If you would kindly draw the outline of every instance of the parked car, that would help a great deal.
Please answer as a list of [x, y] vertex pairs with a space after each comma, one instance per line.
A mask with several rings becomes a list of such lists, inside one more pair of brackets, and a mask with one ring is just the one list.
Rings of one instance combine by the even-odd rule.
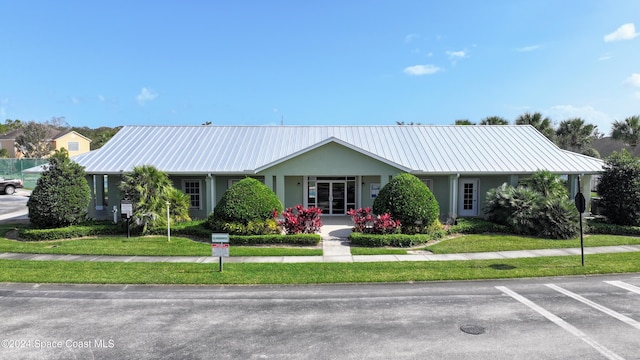
[[23, 188], [23, 184], [22, 180], [18, 179], [6, 179], [0, 178], [0, 193], [2, 193], [8, 195], [13, 195], [18, 188]]

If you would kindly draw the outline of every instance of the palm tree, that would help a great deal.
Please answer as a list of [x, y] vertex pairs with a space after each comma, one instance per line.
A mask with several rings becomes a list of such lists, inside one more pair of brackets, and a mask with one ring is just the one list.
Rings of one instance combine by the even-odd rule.
[[134, 210], [132, 218], [134, 224], [141, 227], [144, 234], [149, 227], [157, 225], [162, 218], [166, 207], [167, 195], [172, 186], [167, 174], [150, 165], [134, 167], [132, 172], [124, 173], [119, 188], [125, 194], [125, 198], [132, 200]]
[[516, 119], [515, 124], [518, 125], [530, 125], [537, 129], [542, 134], [549, 139], [553, 141], [555, 135], [555, 131], [552, 127], [551, 120], [547, 117], [543, 118], [541, 113], [537, 112], [532, 114], [527, 112], [527, 113], [521, 115]]
[[578, 118], [563, 120], [559, 125], [556, 131], [556, 141], [559, 147], [568, 150], [576, 152], [582, 152], [586, 150], [590, 144], [597, 136], [597, 125], [585, 124], [585, 120]]
[[508, 121], [505, 119], [501, 117], [497, 116], [489, 116], [491, 117], [487, 117], [482, 120], [481, 119], [480, 125], [508, 125]]
[[467, 119], [457, 119], [459, 120], [455, 120], [455, 125], [474, 125], [476, 124]]
[[614, 121], [612, 128], [612, 135], [613, 139], [620, 140], [634, 149], [640, 141], [640, 116], [637, 115], [626, 118], [624, 121]]

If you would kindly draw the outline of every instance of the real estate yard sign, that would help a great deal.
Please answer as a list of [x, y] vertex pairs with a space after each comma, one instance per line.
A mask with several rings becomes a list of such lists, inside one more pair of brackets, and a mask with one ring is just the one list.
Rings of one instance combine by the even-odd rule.
[[229, 233], [212, 233], [212, 257], [219, 257], [219, 272], [223, 271], [223, 257], [229, 257]]

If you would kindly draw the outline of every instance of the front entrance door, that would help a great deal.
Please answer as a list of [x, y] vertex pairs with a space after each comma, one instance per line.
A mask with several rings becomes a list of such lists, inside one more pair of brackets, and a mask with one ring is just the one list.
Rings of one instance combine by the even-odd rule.
[[462, 217], [467, 216], [478, 216], [478, 195], [479, 179], [459, 179], [459, 191], [458, 195], [459, 199], [458, 216]]
[[346, 214], [346, 204], [345, 200], [346, 188], [346, 181], [317, 181], [316, 183], [317, 189], [316, 206], [321, 209], [323, 214], [332, 215], [342, 215]]

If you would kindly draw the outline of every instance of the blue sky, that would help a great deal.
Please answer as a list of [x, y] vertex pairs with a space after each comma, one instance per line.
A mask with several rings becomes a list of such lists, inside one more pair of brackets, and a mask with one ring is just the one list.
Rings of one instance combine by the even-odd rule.
[[540, 112], [557, 122], [577, 116], [597, 125], [600, 131], [609, 134], [611, 123], [640, 113], [640, 1], [634, 0], [375, 1], [356, 0], [342, 1], [194, 1], [118, 1], [23, 1], [1, 0], [0, 43], [4, 52], [0, 64], [0, 118], [42, 121], [63, 116], [71, 126], [166, 125], [198, 125], [208, 121], [218, 125], [310, 125], [393, 125], [398, 121], [451, 125], [458, 118], [477, 122], [488, 116], [499, 115], [511, 121], [524, 112]]

